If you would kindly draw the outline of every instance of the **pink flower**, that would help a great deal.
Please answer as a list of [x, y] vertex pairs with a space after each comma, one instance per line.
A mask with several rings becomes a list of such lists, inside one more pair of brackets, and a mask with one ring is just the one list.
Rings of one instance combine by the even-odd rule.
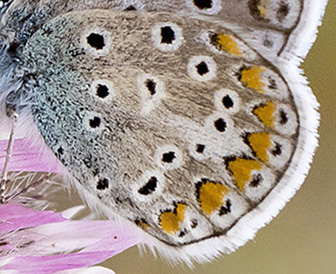
[[[2, 204], [0, 208], [0, 273], [18, 273], [33, 274], [42, 273], [46, 274], [51, 273], [77, 273], [75, 272], [59, 272], [67, 270], [76, 270], [94, 265], [104, 261], [109, 258], [140, 242], [139, 238], [122, 230], [118, 224], [111, 221], [72, 221], [64, 218], [61, 214], [50, 211], [36, 211], [19, 205], [9, 204]], [[102, 273], [100, 267], [97, 273]]]
[[[63, 274], [70, 273], [97, 273], [102, 274], [115, 272], [101, 267], [90, 267], [108, 259], [130, 247], [141, 242], [139, 235], [125, 229], [116, 222], [108, 221], [82, 220], [76, 221], [72, 220], [52, 211], [39, 211], [12, 203], [10, 198], [5, 200], [6, 204], [0, 204], [0, 273], [44, 274], [55, 273]], [[58, 173], [62, 168], [53, 157], [44, 157], [42, 161], [39, 147], [27, 146], [25, 139], [16, 139], [14, 143], [12, 156], [9, 162], [8, 171], [46, 172]], [[3, 165], [6, 157], [6, 151], [8, 140], [0, 140], [0, 169]], [[9, 197], [15, 197], [21, 195], [20, 189], [5, 190], [1, 195]], [[72, 215], [77, 213], [80, 208], [69, 210]], [[27, 186], [26, 192], [30, 190]]]

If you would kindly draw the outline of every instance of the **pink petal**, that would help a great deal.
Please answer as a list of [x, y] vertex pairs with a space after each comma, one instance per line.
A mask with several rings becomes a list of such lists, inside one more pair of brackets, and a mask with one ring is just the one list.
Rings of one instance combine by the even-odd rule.
[[14, 273], [27, 274], [51, 274], [56, 272], [70, 269], [74, 269], [86, 267], [100, 263], [113, 256], [113, 252], [89, 252], [85, 253], [81, 253], [61, 255], [47, 256], [43, 256], [39, 257], [35, 256], [17, 256], [5, 264], [0, 266], [0, 270], [17, 271]]
[[93, 266], [95, 267], [91, 267], [83, 269], [78, 270], [78, 269], [67, 270], [65, 271], [57, 272], [57, 274], [116, 274], [113, 271], [104, 267], [98, 266]]
[[26, 208], [22, 206], [11, 204], [2, 204], [0, 207], [0, 233], [5, 233], [16, 230], [31, 227], [33, 227], [44, 224], [57, 222], [61, 222], [65, 220], [60, 213], [56, 213], [51, 211], [36, 211], [32, 209]]
[[[41, 144], [40, 146], [35, 145], [31, 145], [27, 139], [21, 138], [23, 139], [15, 139], [13, 147], [13, 151], [12, 156], [9, 162], [8, 170], [11, 171], [43, 172], [52, 173], [60, 173], [63, 169], [62, 165], [58, 162], [56, 158], [45, 144]], [[4, 166], [4, 162], [6, 158], [6, 151], [8, 143], [8, 140], [0, 140], [0, 170]]]
[[[25, 248], [33, 251], [35, 255], [39, 255], [43, 254], [47, 255], [59, 253], [67, 253], [83, 249], [83, 251], [88, 252], [104, 251], [113, 252], [114, 255], [120, 252], [118, 251], [132, 246], [140, 242], [141, 238], [127, 229], [123, 229], [119, 223], [108, 221], [68, 221], [70, 220], [59, 223], [46, 224], [40, 226], [22, 231], [18, 231], [13, 238], [8, 239], [9, 244], [14, 245], [25, 245], [25, 241], [30, 244]], [[25, 239], [24, 242], [20, 239]]]

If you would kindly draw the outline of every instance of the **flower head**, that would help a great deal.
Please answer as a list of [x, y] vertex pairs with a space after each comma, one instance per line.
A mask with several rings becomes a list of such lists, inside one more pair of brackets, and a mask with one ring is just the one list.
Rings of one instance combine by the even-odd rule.
[[[107, 220], [71, 220], [71, 217], [81, 211], [82, 207], [68, 209], [67, 214], [63, 214], [45, 210], [37, 210], [23, 206], [22, 203], [41, 207], [46, 203], [41, 203], [47, 196], [49, 183], [41, 177], [40, 181], [34, 176], [25, 175], [20, 179], [27, 180], [23, 183], [11, 182], [6, 184], [6, 188], [2, 190], [2, 204], [0, 204], [0, 274], [5, 273], [43, 274], [56, 273], [62, 274], [77, 273], [91, 274], [96, 273], [102, 274], [113, 273], [112, 271], [101, 267], [90, 267], [108, 259], [141, 241], [139, 236], [124, 228], [119, 223]], [[17, 139], [14, 143], [8, 171], [48, 172], [57, 173], [60, 169], [52, 157], [41, 160], [35, 146], [27, 146], [25, 139]], [[6, 154], [7, 140], [1, 140], [0, 145], [0, 167], [5, 162]], [[30, 192], [35, 194], [29, 196]], [[40, 203], [35, 201], [39, 199]]]

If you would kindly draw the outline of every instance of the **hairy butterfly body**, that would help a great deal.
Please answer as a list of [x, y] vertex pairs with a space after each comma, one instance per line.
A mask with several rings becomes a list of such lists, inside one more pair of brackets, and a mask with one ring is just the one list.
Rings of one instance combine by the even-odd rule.
[[[322, 0], [317, 6], [319, 13], [313, 14], [313, 1], [219, 1], [92, 1], [74, 0], [70, 1], [15, 1], [2, 9], [2, 64], [1, 95], [3, 107], [12, 107], [41, 134], [46, 144], [58, 158], [87, 200], [108, 215], [115, 213], [141, 228], [151, 244], [177, 260], [204, 260], [214, 257], [220, 252], [231, 252], [254, 236], [256, 230], [268, 222], [284, 205], [303, 181], [316, 145], [316, 132], [318, 116], [315, 110], [317, 104], [297, 68], [299, 58], [305, 55], [308, 47], [298, 45], [304, 34], [314, 36], [324, 4]], [[307, 22], [308, 18], [314, 21], [310, 27]]]

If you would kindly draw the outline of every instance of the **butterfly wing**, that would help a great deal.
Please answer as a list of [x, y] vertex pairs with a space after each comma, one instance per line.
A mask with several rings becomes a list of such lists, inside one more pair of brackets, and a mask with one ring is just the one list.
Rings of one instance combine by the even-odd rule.
[[[241, 15], [238, 20], [222, 7], [233, 10], [233, 2], [223, 1], [219, 13], [201, 15], [186, 2], [181, 2], [181, 13], [177, 15], [154, 12], [158, 9], [172, 12], [176, 6], [157, 1], [139, 7], [153, 12], [146, 13], [93, 10], [68, 13], [51, 20], [40, 28], [31, 38], [22, 31], [20, 38], [28, 40], [20, 57], [25, 68], [36, 77], [37, 83], [31, 90], [31, 112], [35, 122], [46, 143], [74, 177], [84, 187], [87, 197], [106, 211], [116, 212], [146, 231], [152, 244], [173, 258], [187, 261], [191, 258], [205, 260], [224, 252], [230, 252], [253, 237], [257, 229], [272, 219], [300, 185], [307, 171], [316, 143], [317, 114], [314, 109], [317, 104], [306, 86], [294, 80], [303, 81], [297, 69], [282, 58], [275, 59], [279, 50], [270, 50], [275, 61], [271, 63], [265, 59], [268, 54], [257, 44], [243, 36], [245, 27], [251, 24], [253, 29], [275, 33], [276, 23], [253, 16], [247, 20]], [[241, 5], [251, 3], [260, 9], [268, 3], [261, 1], [243, 1]], [[280, 36], [294, 34], [279, 25]], [[251, 9], [240, 7], [239, 14], [251, 15]]]
[[[256, 50], [264, 57], [273, 61], [280, 55], [290, 59], [294, 56], [305, 57], [316, 36], [316, 31], [322, 17], [327, 0], [316, 1], [312, 0], [243, 0], [239, 1], [233, 0], [174, 0], [170, 1], [160, 0], [143, 0], [139, 1], [135, 0], [107, 1], [103, 0], [89, 1], [78, 0], [60, 1], [46, 0], [42, 1], [20, 0], [11, 5], [4, 19], [21, 34], [20, 40], [24, 41], [48, 20], [58, 15], [74, 10], [103, 9], [122, 11], [133, 11], [166, 12], [186, 17], [191, 17], [220, 24], [227, 28], [231, 28], [239, 37]], [[4, 8], [8, 7], [7, 3]]]

